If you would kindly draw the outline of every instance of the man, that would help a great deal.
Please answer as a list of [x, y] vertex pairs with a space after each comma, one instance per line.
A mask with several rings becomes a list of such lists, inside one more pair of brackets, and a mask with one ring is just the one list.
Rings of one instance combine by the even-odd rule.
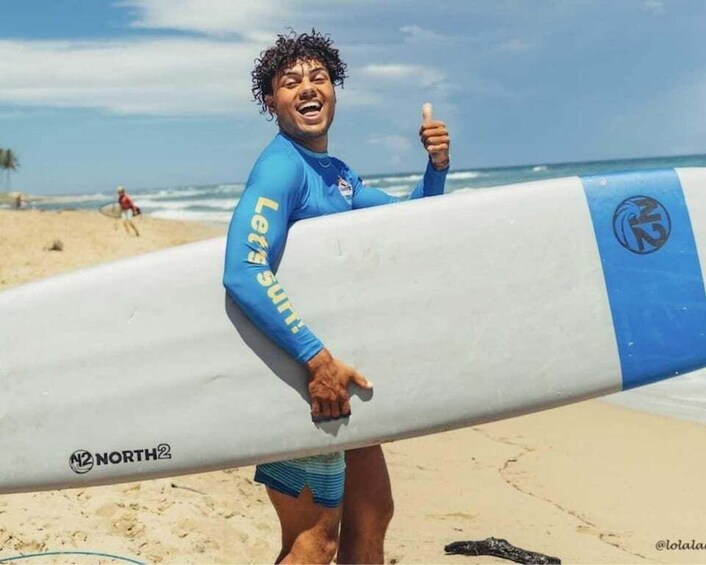
[[[328, 155], [328, 132], [334, 117], [336, 103], [335, 86], [343, 84], [346, 68], [329, 38], [312, 30], [311, 34], [279, 36], [274, 46], [262, 53], [252, 74], [253, 94], [264, 111], [275, 117], [280, 131], [255, 163], [229, 228], [223, 284], [248, 317], [274, 341], [308, 369], [311, 418], [316, 421], [349, 417], [350, 409], [347, 387], [351, 382], [366, 389], [373, 387], [364, 377], [331, 354], [291, 308], [280, 312], [266, 292], [276, 281], [272, 266], [281, 252], [289, 225], [297, 220], [398, 201], [378, 189], [365, 187], [359, 177], [343, 162]], [[382, 563], [384, 535], [392, 516], [393, 506], [389, 477], [380, 445], [350, 451], [257, 466], [255, 480], [264, 484], [281, 523], [282, 547], [277, 563], [329, 563], [337, 554], [338, 563]], [[411, 194], [412, 198], [442, 194], [449, 163], [449, 137], [444, 123], [431, 120], [431, 105], [425, 105], [420, 137], [429, 157], [424, 178]]]
[[125, 187], [120, 186], [116, 189], [118, 194], [118, 201], [121, 211], [121, 217], [126, 233], [130, 234], [130, 229], [132, 229], [137, 237], [140, 235], [132, 219], [134, 215], [139, 215], [140, 211], [135, 205], [130, 197], [126, 192]]

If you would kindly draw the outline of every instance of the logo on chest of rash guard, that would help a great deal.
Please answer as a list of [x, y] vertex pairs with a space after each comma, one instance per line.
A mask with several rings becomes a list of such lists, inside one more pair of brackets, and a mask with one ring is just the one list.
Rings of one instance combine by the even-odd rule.
[[337, 185], [340, 193], [346, 200], [349, 204], [352, 201], [353, 189], [352, 185], [343, 178], [339, 176], [337, 181]]

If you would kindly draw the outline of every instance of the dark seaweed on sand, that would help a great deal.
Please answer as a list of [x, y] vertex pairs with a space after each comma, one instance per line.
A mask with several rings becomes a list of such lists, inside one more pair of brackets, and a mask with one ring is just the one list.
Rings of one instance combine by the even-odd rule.
[[454, 542], [446, 545], [444, 549], [447, 554], [456, 554], [474, 556], [487, 555], [507, 559], [514, 562], [532, 565], [552, 565], [561, 563], [559, 558], [538, 553], [522, 549], [512, 545], [507, 540], [490, 537], [484, 540], [476, 541], [464, 541]]

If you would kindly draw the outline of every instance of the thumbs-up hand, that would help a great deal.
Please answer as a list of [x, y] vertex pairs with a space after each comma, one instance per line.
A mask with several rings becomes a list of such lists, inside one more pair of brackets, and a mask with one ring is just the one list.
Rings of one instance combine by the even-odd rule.
[[426, 102], [422, 107], [422, 123], [419, 133], [422, 144], [428, 153], [433, 165], [436, 170], [441, 170], [449, 167], [449, 150], [450, 140], [447, 128], [443, 122], [433, 120], [432, 115], [432, 105]]

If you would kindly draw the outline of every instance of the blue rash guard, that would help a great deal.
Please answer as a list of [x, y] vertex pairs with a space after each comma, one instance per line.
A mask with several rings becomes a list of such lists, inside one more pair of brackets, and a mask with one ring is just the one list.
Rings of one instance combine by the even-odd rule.
[[[402, 200], [377, 189], [364, 186], [358, 175], [343, 162], [324, 153], [316, 153], [302, 147], [280, 132], [265, 149], [256, 162], [247, 181], [243, 195], [235, 209], [228, 232], [223, 283], [228, 292], [246, 314], [267, 336], [301, 363], [308, 361], [324, 348], [323, 344], [302, 321], [276, 278], [273, 267], [280, 256], [289, 226], [298, 220], [396, 202]], [[447, 170], [436, 171], [429, 160], [424, 177], [408, 197], [415, 198], [443, 194]]]

